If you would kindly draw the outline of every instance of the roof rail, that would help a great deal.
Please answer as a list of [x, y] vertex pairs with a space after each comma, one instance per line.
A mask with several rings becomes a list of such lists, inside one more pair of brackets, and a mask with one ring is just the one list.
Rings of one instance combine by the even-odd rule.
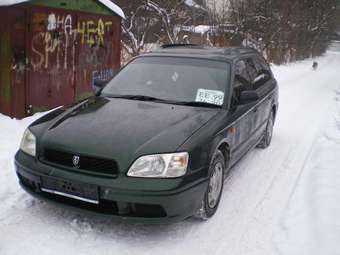
[[193, 44], [183, 44], [177, 43], [179, 44], [165, 44], [160, 47], [164, 49], [170, 48], [181, 47], [198, 47], [201, 45]]
[[224, 50], [224, 54], [230, 55], [237, 54], [242, 54], [253, 53], [257, 53], [258, 51], [256, 49], [248, 47], [238, 47], [234, 48], [227, 48]]

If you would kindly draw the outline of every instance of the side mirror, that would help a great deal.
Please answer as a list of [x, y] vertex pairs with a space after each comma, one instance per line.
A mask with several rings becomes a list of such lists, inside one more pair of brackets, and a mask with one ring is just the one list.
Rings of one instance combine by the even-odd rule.
[[259, 100], [260, 98], [259, 94], [255, 91], [249, 90], [251, 91], [245, 91], [241, 92], [239, 103], [240, 104], [242, 105], [245, 104], [251, 103]]
[[100, 78], [94, 79], [93, 84], [93, 88], [96, 96], [99, 96], [104, 87], [119, 73], [121, 69], [117, 69], [111, 72], [109, 77], [105, 77], [110, 79], [104, 80]]
[[108, 82], [109, 81], [105, 81], [98, 80], [94, 81], [94, 82], [93, 86], [94, 85], [93, 89], [94, 88], [95, 95], [97, 95], [98, 96]]
[[94, 87], [97, 88], [102, 88], [109, 82], [107, 81], [99, 80], [95, 80], [94, 83]]

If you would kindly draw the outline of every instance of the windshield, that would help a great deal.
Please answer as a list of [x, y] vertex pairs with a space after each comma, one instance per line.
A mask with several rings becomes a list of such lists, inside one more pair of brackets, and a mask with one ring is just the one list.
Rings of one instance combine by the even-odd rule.
[[114, 96], [135, 95], [176, 102], [193, 102], [213, 104], [219, 106], [223, 105], [230, 72], [229, 64], [224, 62], [190, 58], [160, 57], [142, 57], [135, 60], [125, 67], [102, 91], [102, 96]]

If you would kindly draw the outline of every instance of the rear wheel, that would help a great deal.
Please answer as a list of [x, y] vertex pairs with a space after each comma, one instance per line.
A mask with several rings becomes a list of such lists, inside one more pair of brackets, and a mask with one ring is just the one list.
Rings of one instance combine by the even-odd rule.
[[202, 220], [206, 220], [213, 216], [217, 210], [221, 197], [223, 189], [224, 178], [225, 168], [225, 159], [221, 151], [217, 151], [214, 156], [212, 162], [210, 166], [210, 172], [211, 172], [209, 180], [209, 184], [206, 192], [202, 201], [201, 208], [195, 213], [194, 217]]
[[261, 141], [257, 146], [257, 148], [265, 149], [269, 147], [271, 143], [273, 134], [274, 124], [274, 115], [273, 111], [272, 111], [268, 120], [265, 132], [263, 137]]

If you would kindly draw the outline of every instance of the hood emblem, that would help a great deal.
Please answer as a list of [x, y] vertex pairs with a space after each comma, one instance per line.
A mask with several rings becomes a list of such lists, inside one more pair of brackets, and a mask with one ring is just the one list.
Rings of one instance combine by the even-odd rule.
[[72, 162], [75, 168], [79, 168], [80, 157], [75, 155], [74, 157], [73, 155]]

